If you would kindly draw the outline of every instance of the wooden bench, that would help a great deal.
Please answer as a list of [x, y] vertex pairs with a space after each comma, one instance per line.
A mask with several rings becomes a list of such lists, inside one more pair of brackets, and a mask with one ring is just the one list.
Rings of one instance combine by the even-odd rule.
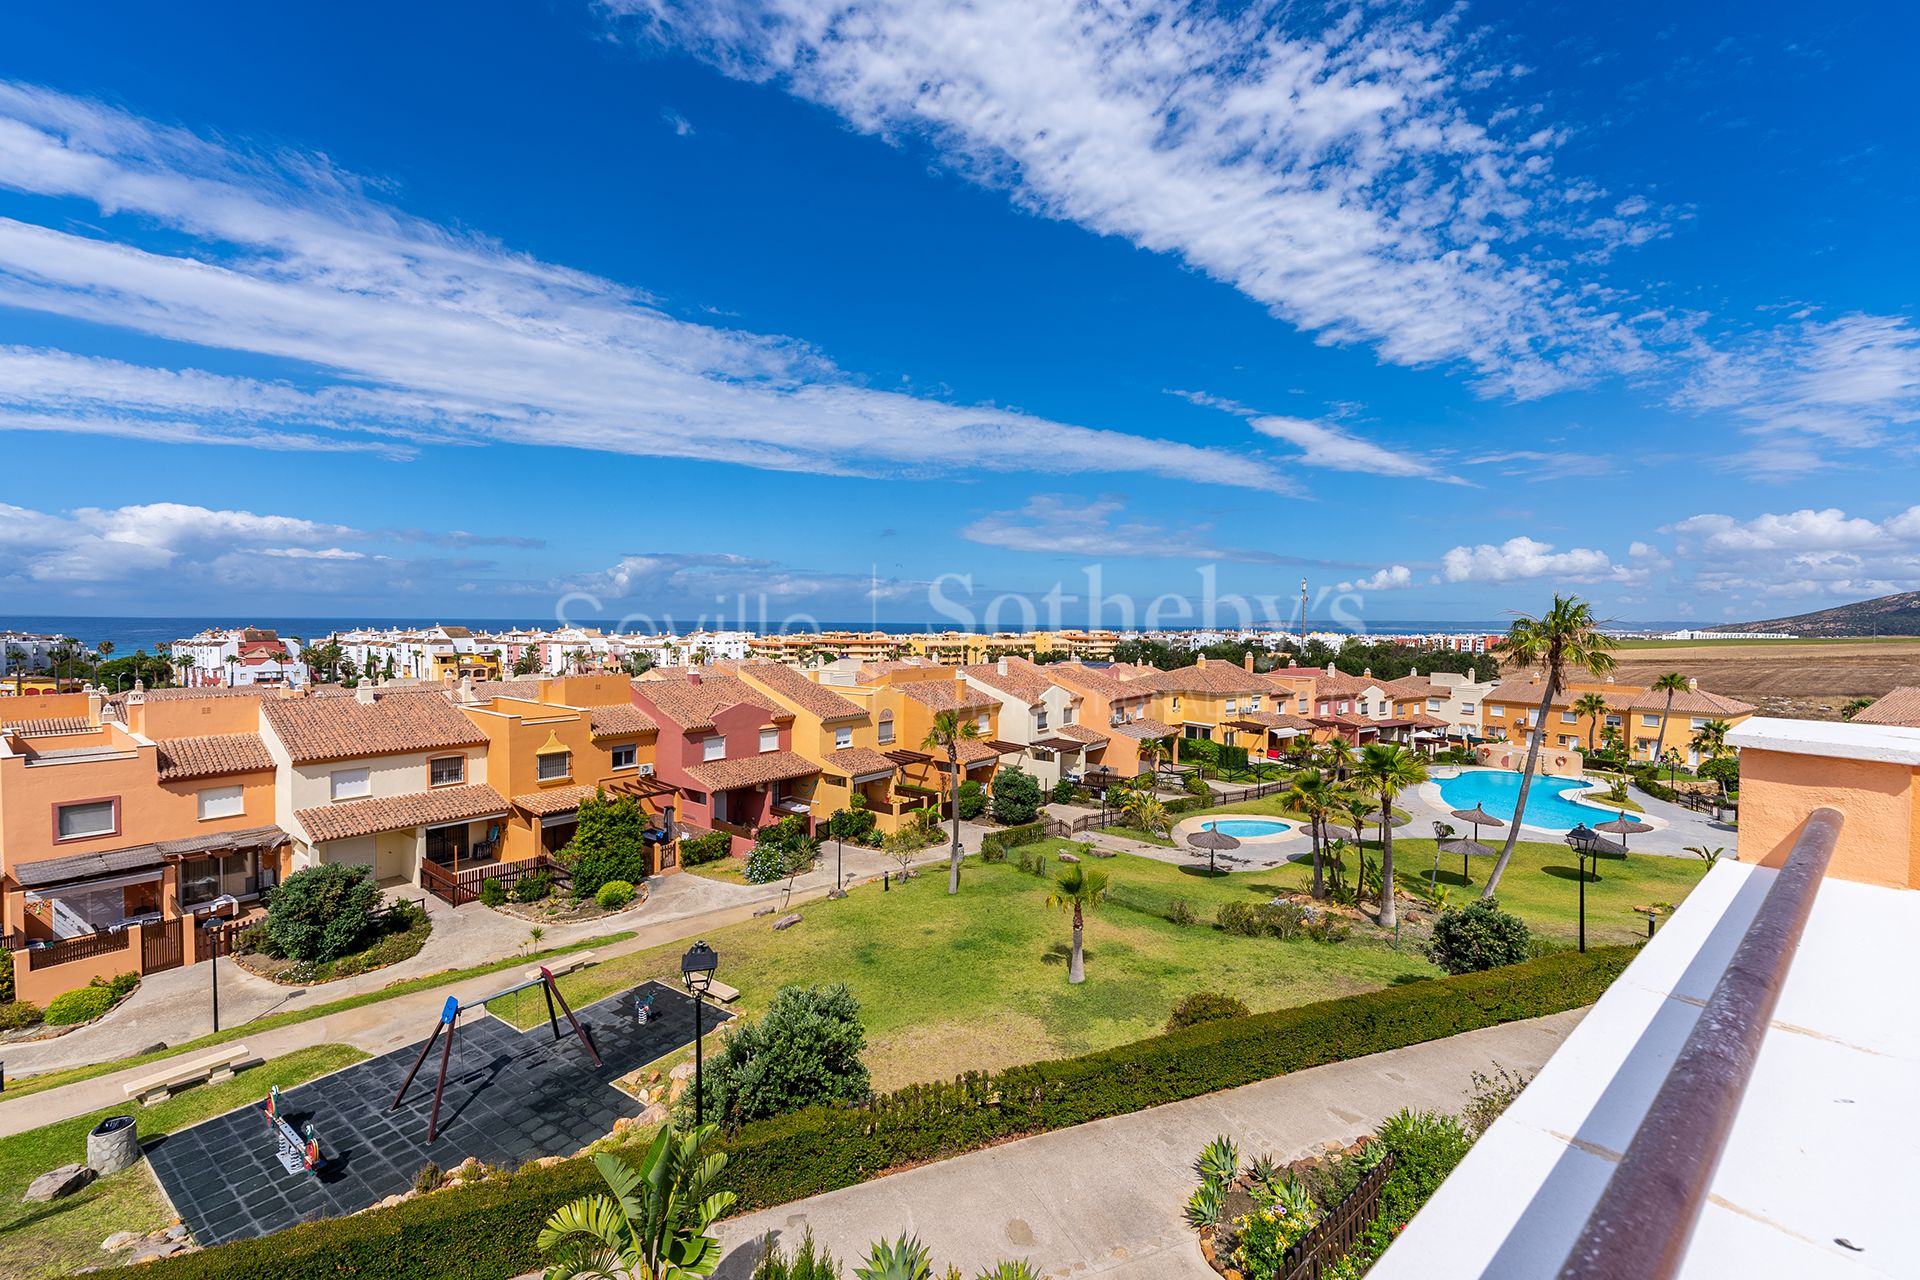
[[146, 1106], [165, 1099], [177, 1089], [202, 1083], [223, 1081], [232, 1078], [240, 1065], [252, 1060], [247, 1047], [242, 1044], [193, 1060], [166, 1066], [158, 1072], [123, 1085], [124, 1094]]
[[[558, 957], [543, 966], [556, 978], [591, 963], [596, 954], [591, 950], [585, 950]], [[539, 966], [526, 971], [525, 977], [526, 981], [537, 981], [541, 975]]]

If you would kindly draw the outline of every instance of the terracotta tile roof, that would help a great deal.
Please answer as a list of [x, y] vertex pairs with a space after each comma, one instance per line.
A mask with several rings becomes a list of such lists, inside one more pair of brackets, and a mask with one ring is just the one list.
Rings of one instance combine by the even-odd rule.
[[695, 681], [682, 675], [636, 685], [636, 692], [653, 706], [663, 718], [681, 732], [693, 732], [713, 729], [715, 715], [731, 706], [743, 704], [764, 710], [772, 720], [791, 720], [793, 715], [736, 676], [703, 674]]
[[1335, 725], [1344, 727], [1377, 729], [1387, 722], [1379, 721], [1354, 713], [1334, 712], [1327, 715], [1312, 717], [1313, 722], [1319, 726]]
[[824, 758], [825, 771], [852, 778], [894, 772], [899, 767], [895, 762], [876, 750], [859, 747], [850, 747], [835, 751]]
[[903, 671], [918, 671], [926, 673], [931, 678], [951, 678], [950, 671], [938, 664], [922, 659], [887, 659], [863, 663], [856, 674], [856, 679], [862, 684], [879, 682], [892, 673]]
[[865, 715], [864, 708], [785, 664], [761, 663], [743, 667], [741, 673], [747, 683], [761, 687], [825, 721], [859, 718]]
[[1107, 736], [1096, 729], [1082, 724], [1074, 723], [1059, 726], [1055, 733], [1059, 736], [1085, 744], [1104, 743], [1108, 740]]
[[[957, 745], [956, 754], [961, 765], [970, 766], [991, 760], [997, 760], [1005, 752], [992, 742], [977, 740], [961, 740]], [[1013, 751], [1022, 750], [1017, 744], [1001, 744]], [[940, 762], [944, 757], [944, 752], [936, 752], [934, 757], [936, 762]]]
[[1422, 698], [1433, 696], [1436, 691], [1445, 693], [1436, 687], [1430, 678], [1423, 676], [1408, 676], [1382, 683], [1381, 687], [1388, 693], [1397, 698]]
[[498, 697], [532, 701], [538, 701], [541, 694], [541, 684], [537, 678], [505, 680], [487, 680], [475, 681], [473, 685], [474, 693], [483, 700]]
[[630, 703], [589, 708], [592, 738], [599, 740], [634, 735], [657, 731], [658, 725], [644, 710]]
[[1309, 718], [1287, 713], [1265, 712], [1246, 712], [1238, 715], [1232, 723], [1257, 725], [1264, 729], [1281, 730], [1309, 731], [1315, 727], [1314, 721]]
[[160, 866], [170, 859], [205, 853], [277, 848], [288, 842], [287, 832], [271, 826], [213, 833], [178, 840], [154, 842], [111, 851], [87, 853], [23, 863], [10, 868], [16, 880], [25, 888], [42, 888]]
[[[248, 697], [259, 698], [284, 696], [278, 687], [241, 685], [231, 687], [219, 686], [175, 688], [167, 687], [146, 689], [142, 695], [147, 702], [186, 700], [217, 697]], [[121, 703], [131, 696], [131, 689], [110, 695], [108, 702]]]
[[383, 692], [369, 705], [353, 697], [271, 699], [262, 703], [263, 712], [296, 764], [486, 744], [487, 736], [445, 697], [437, 693]]
[[274, 769], [274, 762], [258, 733], [213, 735], [157, 740], [157, 777], [162, 782], [240, 773], [267, 771]]
[[1156, 690], [1168, 693], [1184, 693], [1197, 692], [1220, 693], [1264, 692], [1272, 687], [1267, 681], [1235, 664], [1222, 662], [1209, 662], [1203, 665], [1197, 664], [1160, 673], [1157, 678], [1141, 677], [1152, 680]]
[[1432, 729], [1448, 727], [1449, 721], [1423, 713], [1418, 713], [1406, 718], [1406, 722], [1416, 728]]
[[574, 810], [584, 800], [592, 796], [601, 789], [599, 784], [576, 784], [513, 796], [512, 805], [536, 816], [549, 816]]
[[699, 764], [687, 767], [686, 773], [709, 791], [721, 791], [794, 779], [819, 773], [819, 767], [793, 751], [776, 751], [738, 759]]
[[1869, 706], [1856, 713], [1851, 723], [1920, 728], [1920, 686], [1900, 686], [1893, 689]]
[[1110, 700], [1136, 698], [1149, 696], [1153, 689], [1122, 679], [1108, 668], [1093, 667], [1078, 663], [1050, 664], [1050, 676], [1064, 687]]
[[506, 815], [508, 804], [491, 786], [465, 785], [395, 796], [346, 802], [298, 810], [294, 815], [315, 843], [430, 825]]
[[1158, 720], [1143, 717], [1130, 720], [1110, 728], [1109, 735], [1126, 737], [1138, 740], [1162, 738], [1177, 735], [1179, 730]]
[[911, 698], [937, 713], [949, 711], [992, 711], [998, 708], [998, 701], [989, 695], [950, 678], [945, 678], [896, 686], [903, 695]]
[[95, 728], [85, 716], [56, 717], [8, 719], [0, 722], [0, 729], [25, 736], [57, 736], [91, 732]]
[[1025, 702], [1031, 706], [1041, 702], [1046, 691], [1053, 683], [1045, 668], [1024, 658], [1010, 656], [1003, 660], [1007, 669], [1002, 673], [999, 661], [972, 665], [962, 668], [968, 677]]

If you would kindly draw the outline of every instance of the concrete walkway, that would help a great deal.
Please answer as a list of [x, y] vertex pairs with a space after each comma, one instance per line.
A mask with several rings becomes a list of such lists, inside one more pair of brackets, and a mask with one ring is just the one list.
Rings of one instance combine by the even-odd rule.
[[1047, 1278], [1097, 1273], [1113, 1280], [1214, 1280], [1180, 1211], [1195, 1182], [1191, 1165], [1202, 1146], [1218, 1134], [1232, 1135], [1246, 1160], [1264, 1152], [1283, 1162], [1313, 1153], [1326, 1141], [1351, 1142], [1402, 1108], [1455, 1111], [1466, 1101], [1472, 1072], [1498, 1064], [1528, 1077], [1537, 1072], [1585, 1012], [1574, 1010], [1308, 1070], [1220, 1093], [1013, 1142], [725, 1222], [719, 1231], [724, 1253], [718, 1280], [743, 1280], [759, 1255], [758, 1240], [770, 1231], [790, 1246], [807, 1230], [845, 1265], [864, 1258], [871, 1241], [911, 1232], [931, 1249], [937, 1272], [951, 1263], [970, 1276], [1004, 1258], [1024, 1258]]

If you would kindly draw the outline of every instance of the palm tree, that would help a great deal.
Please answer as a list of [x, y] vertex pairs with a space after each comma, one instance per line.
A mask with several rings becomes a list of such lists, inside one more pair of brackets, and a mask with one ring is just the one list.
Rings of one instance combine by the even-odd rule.
[[1526, 763], [1506, 839], [1481, 896], [1491, 899], [1517, 845], [1553, 698], [1563, 686], [1568, 670], [1577, 668], [1597, 676], [1610, 672], [1616, 664], [1611, 652], [1616, 641], [1599, 631], [1590, 605], [1576, 597], [1555, 595], [1551, 607], [1541, 616], [1520, 615], [1510, 626], [1507, 636], [1496, 644], [1494, 653], [1504, 668], [1518, 670], [1536, 666], [1543, 671], [1543, 690], [1535, 719], [1539, 727], [1531, 734]]
[[1159, 782], [1159, 771], [1162, 760], [1169, 751], [1163, 739], [1145, 739], [1140, 742], [1138, 753], [1141, 763], [1146, 766], [1151, 786], [1157, 789]]
[[1845, 703], [1841, 709], [1841, 716], [1843, 720], [1850, 721], [1861, 711], [1873, 705], [1877, 700], [1870, 697], [1856, 697]]
[[1690, 746], [1703, 761], [1717, 758], [1727, 753], [1727, 735], [1731, 728], [1725, 720], [1711, 719], [1692, 735]]
[[1573, 704], [1572, 709], [1576, 715], [1587, 718], [1589, 732], [1588, 755], [1594, 754], [1594, 745], [1596, 732], [1609, 709], [1609, 704], [1604, 696], [1595, 692], [1589, 692], [1578, 698]]
[[235, 655], [227, 655], [224, 660], [228, 670], [227, 684], [231, 688], [233, 684], [234, 671], [237, 665], [238, 659]]
[[1312, 897], [1317, 900], [1325, 898], [1322, 852], [1329, 820], [1338, 808], [1339, 797], [1334, 786], [1322, 772], [1310, 769], [1295, 775], [1285, 795], [1287, 806], [1308, 817], [1313, 861]]
[[1336, 733], [1319, 746], [1319, 754], [1322, 765], [1336, 782], [1344, 781], [1356, 758], [1352, 745]]
[[96, 651], [100, 660], [104, 661], [112, 655], [116, 647], [113, 641], [107, 640], [103, 640], [97, 647]]
[[952, 842], [950, 852], [949, 894], [957, 894], [963, 852], [959, 824], [959, 798], [961, 774], [958, 752], [960, 742], [977, 739], [978, 732], [974, 721], [963, 715], [957, 707], [953, 710], [937, 712], [933, 718], [932, 726], [921, 745], [925, 750], [944, 750], [947, 755], [950, 772], [952, 812]]
[[1108, 876], [1105, 871], [1088, 868], [1082, 863], [1071, 863], [1055, 875], [1055, 886], [1046, 899], [1048, 907], [1070, 912], [1072, 919], [1072, 944], [1068, 980], [1071, 985], [1084, 982], [1083, 947], [1083, 911], [1095, 909], [1108, 890]]
[[1427, 780], [1428, 774], [1424, 764], [1411, 751], [1397, 744], [1376, 744], [1365, 747], [1356, 775], [1356, 781], [1378, 799], [1382, 818], [1381, 829], [1382, 851], [1380, 870], [1381, 888], [1378, 921], [1383, 928], [1394, 928], [1397, 918], [1395, 906], [1392, 826], [1392, 802], [1399, 792]]
[[670, 1119], [650, 1146], [637, 1171], [614, 1153], [595, 1154], [593, 1163], [613, 1195], [591, 1194], [560, 1208], [547, 1221], [536, 1241], [542, 1253], [556, 1256], [544, 1271], [545, 1280], [614, 1280], [626, 1277], [648, 1280], [699, 1280], [712, 1272], [720, 1260], [719, 1242], [708, 1230], [735, 1202], [735, 1193], [714, 1189], [728, 1158], [722, 1153], [704, 1154], [702, 1149], [718, 1130], [718, 1125], [705, 1125], [678, 1136]]
[[1657, 763], [1664, 755], [1666, 734], [1671, 715], [1671, 706], [1676, 693], [1689, 690], [1688, 678], [1679, 672], [1670, 672], [1658, 677], [1650, 686], [1651, 691], [1665, 693], [1665, 705], [1652, 758]]

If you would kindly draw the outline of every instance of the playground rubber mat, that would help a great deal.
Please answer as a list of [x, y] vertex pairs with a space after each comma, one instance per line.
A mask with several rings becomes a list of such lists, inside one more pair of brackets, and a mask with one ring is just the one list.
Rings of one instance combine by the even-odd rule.
[[[311, 1122], [321, 1145], [321, 1160], [313, 1172], [288, 1172], [278, 1155], [276, 1138], [261, 1101], [153, 1141], [144, 1152], [177, 1212], [202, 1247], [265, 1235], [303, 1222], [356, 1212], [412, 1188], [418, 1171], [430, 1161], [448, 1170], [470, 1157], [511, 1169], [539, 1157], [574, 1154], [643, 1107], [611, 1082], [693, 1041], [692, 998], [660, 983], [647, 983], [577, 1011], [604, 1064], [597, 1069], [562, 1017], [558, 1042], [546, 1023], [525, 1032], [476, 1010], [460, 1018], [442, 1100], [437, 1140], [428, 1145], [427, 1135], [444, 1033], [395, 1111], [387, 1110], [425, 1043], [420, 1041], [281, 1093], [281, 1116], [297, 1131]], [[708, 1003], [702, 1017], [709, 1031], [732, 1016]], [[638, 1024], [634, 1005], [651, 993], [649, 1023]]]

